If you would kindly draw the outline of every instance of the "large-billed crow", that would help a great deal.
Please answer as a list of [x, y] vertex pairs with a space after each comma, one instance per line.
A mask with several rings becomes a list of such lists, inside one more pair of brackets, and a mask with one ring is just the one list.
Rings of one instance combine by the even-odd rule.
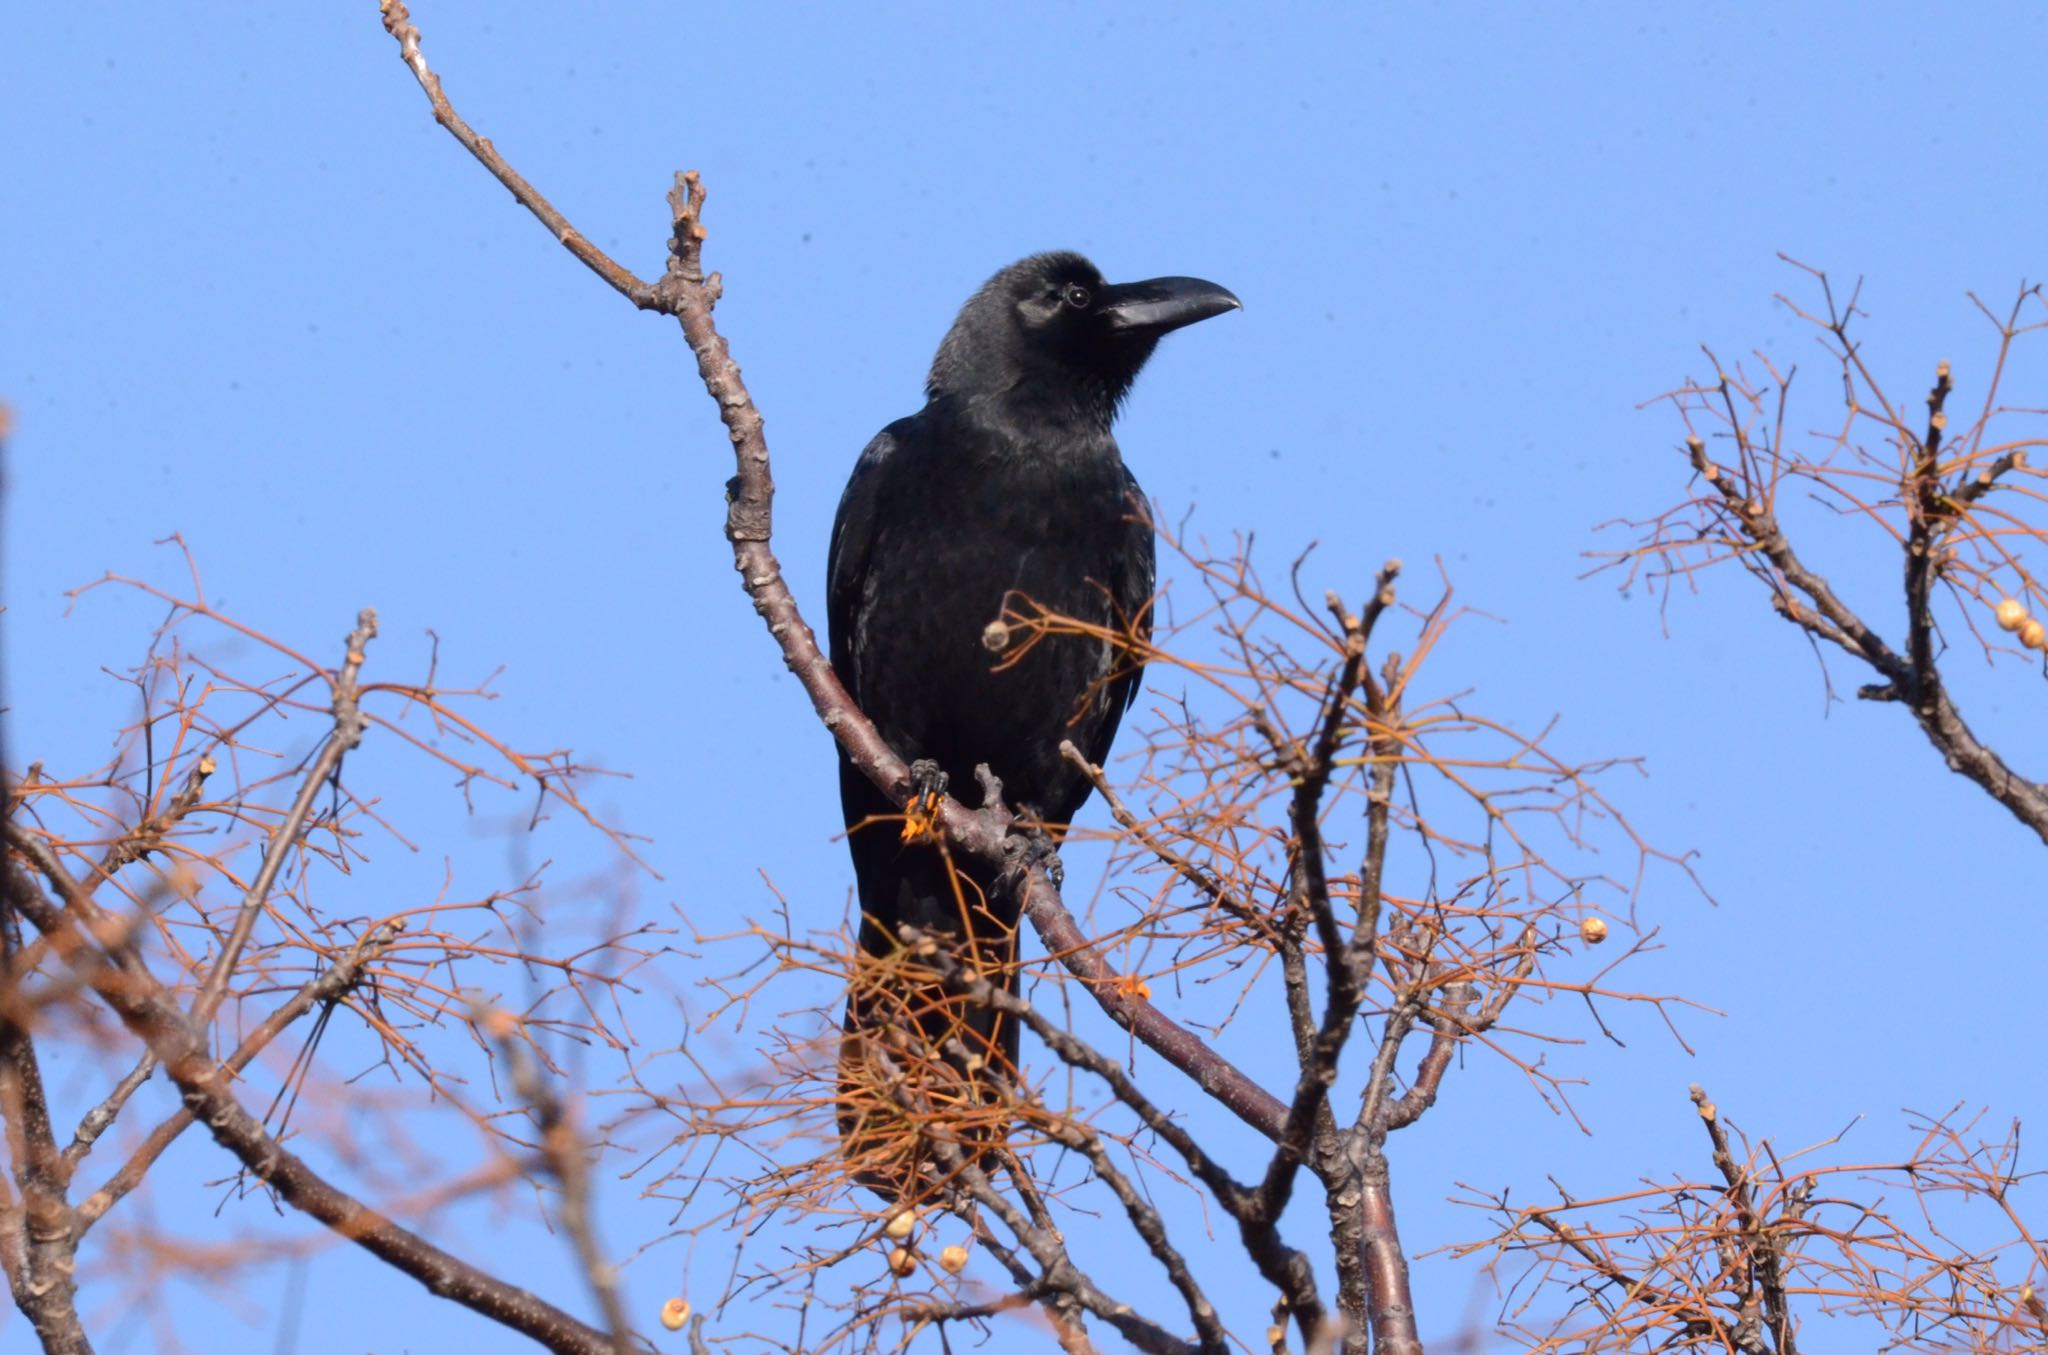
[[[830, 546], [828, 612], [831, 658], [842, 681], [897, 754], [940, 774], [970, 808], [980, 804], [979, 764], [994, 772], [1011, 807], [1026, 807], [1057, 834], [1087, 799], [1090, 783], [1057, 752], [1066, 738], [1099, 764], [1138, 688], [1138, 672], [1108, 643], [1083, 636], [1048, 636], [1018, 656], [999, 653], [1002, 631], [988, 632], [1013, 593], [1051, 611], [1115, 629], [1145, 628], [1155, 577], [1153, 532], [1144, 500], [1110, 432], [1119, 405], [1164, 333], [1240, 306], [1236, 296], [1214, 283], [1179, 276], [1111, 285], [1079, 254], [1056, 252], [1029, 257], [998, 272], [962, 308], [931, 366], [924, 409], [885, 428], [862, 452], [838, 509]], [[984, 969], [1013, 982], [1018, 899], [1000, 896], [993, 870], [960, 861], [957, 880], [936, 848], [871, 820], [903, 813], [841, 754], [841, 792], [869, 954], [889, 955], [904, 924], [973, 941]], [[932, 993], [890, 994], [887, 1004], [855, 993], [846, 1025], [855, 1034], [913, 1011], [929, 1037], [959, 1034], [975, 1062], [999, 1052], [1016, 1064], [1016, 1025]]]

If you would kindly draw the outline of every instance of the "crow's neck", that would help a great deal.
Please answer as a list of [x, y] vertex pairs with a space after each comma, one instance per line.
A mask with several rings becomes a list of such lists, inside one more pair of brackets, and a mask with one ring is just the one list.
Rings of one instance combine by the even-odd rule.
[[929, 410], [941, 424], [955, 430], [956, 436], [947, 441], [976, 458], [1003, 461], [1021, 457], [1037, 463], [1070, 463], [1076, 466], [1114, 464], [1120, 459], [1110, 428], [1115, 414], [1115, 401], [1097, 398], [1098, 393], [1063, 387], [1018, 386], [1004, 391], [961, 396], [943, 395], [933, 398]]

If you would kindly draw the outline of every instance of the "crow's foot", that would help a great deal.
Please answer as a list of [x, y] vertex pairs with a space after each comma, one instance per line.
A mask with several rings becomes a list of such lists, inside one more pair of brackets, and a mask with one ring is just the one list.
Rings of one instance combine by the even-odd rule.
[[1036, 808], [1027, 804], [1012, 806], [1005, 803], [1003, 782], [984, 764], [978, 764], [975, 773], [981, 792], [981, 806], [976, 812], [987, 827], [1004, 835], [1004, 851], [1007, 858], [1000, 879], [1006, 886], [1020, 884], [1024, 874], [1034, 867], [1042, 867], [1057, 888], [1063, 884], [1064, 873], [1054, 838], [1046, 831]]
[[1026, 872], [1035, 867], [1042, 868], [1055, 887], [1063, 887], [1064, 870], [1055, 839], [1046, 831], [1034, 807], [1026, 805], [1017, 807], [1017, 815], [1010, 825], [1004, 849], [1011, 858], [1006, 870]]
[[905, 806], [905, 819], [901, 834], [902, 840], [908, 842], [934, 840], [939, 836], [938, 815], [949, 785], [949, 777], [939, 764], [929, 759], [918, 759], [910, 765], [912, 792]]

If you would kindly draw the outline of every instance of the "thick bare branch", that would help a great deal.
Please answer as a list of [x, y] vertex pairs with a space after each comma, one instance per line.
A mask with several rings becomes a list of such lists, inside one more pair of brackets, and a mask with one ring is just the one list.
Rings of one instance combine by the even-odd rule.
[[[395, 928], [383, 927], [372, 932], [322, 974], [306, 984], [264, 1018], [222, 1064], [231, 1072], [240, 1073], [282, 1032], [316, 1006], [337, 1001], [361, 982], [366, 968], [383, 954], [396, 935]], [[78, 1209], [80, 1232], [88, 1229], [142, 1182], [151, 1166], [195, 1120], [190, 1108], [173, 1113], [155, 1127], [106, 1183], [84, 1199]], [[105, 1128], [104, 1105], [89, 1113], [77, 1132], [75, 1162]], [[157, 1057], [152, 1049], [141, 1066], [155, 1067]]]
[[[163, 987], [141, 969], [120, 970], [94, 960], [83, 945], [70, 948], [67, 957], [99, 997], [157, 1057], [196, 1119], [205, 1124], [215, 1139], [288, 1204], [417, 1280], [429, 1289], [565, 1355], [615, 1355], [611, 1339], [537, 1297], [451, 1255], [330, 1183], [302, 1159], [284, 1149], [235, 1098], [233, 1072], [211, 1056], [205, 1040]], [[73, 930], [82, 900], [72, 899], [65, 910], [50, 904], [21, 874], [10, 870], [3, 874], [16, 908], [49, 937]]]
[[[76, 1309], [76, 1214], [68, 1200], [69, 1167], [57, 1148], [36, 1049], [26, 1020], [0, 1011], [0, 1108], [18, 1201], [0, 1209], [0, 1229], [7, 1233], [8, 1278], [16, 1305], [29, 1320], [47, 1355], [90, 1355], [92, 1347]], [[0, 951], [10, 962], [22, 947], [15, 897], [30, 885], [1, 864], [10, 888], [0, 902]], [[0, 812], [11, 810], [4, 785], [0, 785]]]

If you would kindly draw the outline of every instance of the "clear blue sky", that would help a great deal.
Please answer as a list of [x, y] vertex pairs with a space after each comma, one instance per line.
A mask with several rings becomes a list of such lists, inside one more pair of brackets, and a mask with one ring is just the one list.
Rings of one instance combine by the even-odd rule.
[[[815, 621], [827, 524], [850, 461], [874, 429], [917, 406], [925, 363], [958, 304], [993, 268], [1036, 248], [1081, 248], [1112, 276], [1199, 273], [1235, 289], [1246, 310], [1172, 339], [1141, 382], [1119, 436], [1148, 492], [1216, 534], [1254, 529], [1277, 560], [1318, 538], [1316, 584], [1361, 593], [1378, 560], [1443, 558], [1465, 601], [1505, 619], [1462, 628], [1444, 672], [1529, 722], [1562, 711], [1564, 748], [1646, 757], [1649, 778], [1617, 789], [1659, 843], [1697, 849], [1718, 909], [1665, 877], [1643, 902], [1670, 947], [1638, 973], [1728, 1012], [1689, 1020], [1690, 1059], [1639, 1017], [1623, 1051], [1595, 1043], [1555, 1055], [1585, 1077], [1586, 1138], [1487, 1060], [1453, 1076], [1435, 1113], [1397, 1144], [1398, 1197], [1412, 1250], [1473, 1235], [1480, 1221], [1437, 1204], [1459, 1180], [1540, 1190], [1545, 1172], [1589, 1191], [1703, 1161], [1684, 1087], [1702, 1080], [1740, 1124], [1803, 1144], [1867, 1114], [1858, 1142], [1870, 1157], [1905, 1146], [1898, 1110], [1985, 1101], [2001, 1116], [2048, 1114], [2039, 1062], [2042, 846], [1972, 787], [1949, 777], [1897, 708], [1826, 707], [1811, 652], [1732, 574], [1670, 610], [1581, 577], [1595, 522], [1663, 507], [1682, 486], [1671, 417], [1635, 405], [1702, 367], [1698, 343], [1818, 358], [1771, 292], [1798, 283], [1775, 252], [1867, 279], [1871, 360], [1908, 394], [1946, 357], [1968, 395], [1991, 350], [1965, 289], [1999, 299], [2042, 271], [2045, 17], [2037, 6], [1136, 7], [533, 5], [420, 2], [428, 53], [463, 112], [592, 237], [646, 274], [660, 269], [669, 173], [694, 166], [712, 186], [710, 257], [729, 282], [719, 317], [764, 411], [778, 460], [778, 549]], [[98, 759], [131, 698], [99, 671], [137, 658], [155, 609], [108, 597], [66, 616], [61, 592], [111, 569], [177, 580], [155, 538], [182, 531], [229, 608], [292, 642], [331, 651], [363, 603], [383, 612], [385, 673], [416, 674], [431, 626], [456, 674], [506, 667], [492, 719], [524, 746], [568, 745], [635, 778], [603, 793], [665, 877], [631, 886], [649, 916], [679, 905], [707, 926], [766, 910], [765, 869], [807, 922], [838, 918], [847, 889], [828, 744], [736, 586], [720, 527], [728, 447], [673, 324], [639, 315], [580, 268], [439, 129], [368, 2], [314, 7], [27, 6], [11, 18], [0, 96], [11, 151], [0, 231], [0, 394], [16, 411], [4, 537], [10, 751], [58, 766]], [[310, 1272], [298, 1350], [498, 1348], [479, 1322], [354, 1258], [326, 1256]], [[571, 833], [526, 850], [456, 820], [414, 860], [389, 843], [375, 912], [438, 888], [444, 851], [487, 888], [547, 855], [564, 881], [610, 869], [600, 843]], [[2041, 684], [2015, 667], [1965, 683], [1980, 728], [2040, 776], [2048, 757]], [[447, 1237], [580, 1308], [558, 1239], [484, 1214], [448, 1221]], [[725, 1272], [716, 1239], [652, 1250], [629, 1273], [638, 1314], [681, 1287], [708, 1298]], [[1470, 1271], [1418, 1265], [1426, 1336], [1479, 1317]], [[661, 1229], [627, 1182], [604, 1192], [606, 1236], [622, 1252]], [[1897, 629], [1891, 565], [1841, 583]], [[103, 1315], [111, 1349], [168, 1349], [151, 1326]], [[286, 1277], [250, 1275], [246, 1302], [274, 1316]], [[241, 1202], [226, 1226], [277, 1231], [261, 1206]], [[396, 805], [446, 795], [402, 781], [382, 787]], [[226, 1174], [206, 1145], [166, 1164]], [[173, 1301], [198, 1337], [198, 1290]], [[96, 1314], [129, 1301], [88, 1285]]]

